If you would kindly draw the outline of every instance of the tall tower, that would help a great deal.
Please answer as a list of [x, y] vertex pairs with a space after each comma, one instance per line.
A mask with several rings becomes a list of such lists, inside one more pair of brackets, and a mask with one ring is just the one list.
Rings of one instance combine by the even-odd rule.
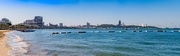
[[35, 16], [34, 21], [34, 22], [39, 23], [43, 23], [43, 17], [41, 16]]
[[119, 20], [118, 27], [119, 28], [121, 28], [121, 20]]
[[87, 22], [87, 28], [90, 28], [90, 23]]
[[63, 27], [63, 23], [59, 23], [59, 27]]
[[39, 27], [43, 27], [44, 23], [43, 21], [43, 17], [41, 16], [35, 16], [34, 20], [35, 24], [39, 26]]

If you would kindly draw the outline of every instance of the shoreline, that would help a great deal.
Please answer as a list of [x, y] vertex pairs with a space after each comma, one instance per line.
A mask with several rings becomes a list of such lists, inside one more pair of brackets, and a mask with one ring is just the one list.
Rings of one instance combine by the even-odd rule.
[[11, 50], [11, 48], [8, 44], [7, 42], [8, 38], [9, 37], [4, 34], [11, 31], [12, 30], [0, 30], [0, 51], [1, 49], [0, 54], [3, 56], [11, 56], [7, 53]]

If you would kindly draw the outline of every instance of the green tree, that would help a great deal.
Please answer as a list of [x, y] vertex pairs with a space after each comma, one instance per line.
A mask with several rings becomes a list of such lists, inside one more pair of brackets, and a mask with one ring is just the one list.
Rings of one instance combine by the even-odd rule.
[[6, 23], [7, 26], [11, 26], [13, 24], [9, 23]]

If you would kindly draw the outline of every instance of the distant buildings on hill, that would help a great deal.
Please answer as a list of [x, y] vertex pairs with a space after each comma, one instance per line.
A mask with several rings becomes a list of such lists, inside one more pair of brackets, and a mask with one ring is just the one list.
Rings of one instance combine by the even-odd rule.
[[43, 28], [44, 25], [43, 18], [42, 16], [35, 16], [33, 20], [26, 20], [23, 24], [22, 22], [23, 25], [32, 26], [36, 26], [42, 28]]
[[[71, 26], [67, 26], [69, 27], [63, 25], [63, 23], [55, 24], [50, 23], [46, 25], [44, 25], [43, 18], [42, 16], [35, 16], [34, 19], [30, 20], [26, 20], [26, 21], [22, 23], [22, 25], [31, 26], [36, 26], [40, 28], [46, 28], [50, 29], [59, 28], [142, 28], [149, 27], [146, 25], [142, 24], [141, 26], [137, 25], [125, 25], [125, 24], [121, 22], [121, 20], [118, 21], [116, 25], [112, 24], [106, 24], [96, 25], [92, 25], [88, 22], [84, 25]], [[3, 22], [1, 23], [6, 22], [11, 22], [5, 18], [1, 20]], [[150, 27], [149, 25], [150, 29], [151, 27], [155, 28], [157, 27], [152, 26]]]
[[58, 28], [58, 24], [55, 24], [49, 23], [49, 27], [54, 28]]
[[58, 24], [54, 24], [50, 23], [48, 25], [44, 25], [43, 18], [42, 16], [35, 16], [34, 19], [31, 20], [27, 20], [22, 23], [21, 24], [21, 25], [30, 26], [36, 26], [40, 28], [63, 28], [63, 26], [64, 28], [63, 23], [59, 23], [59, 26]]
[[2, 18], [0, 21], [0, 30], [11, 29], [9, 27], [12, 25], [10, 20], [6, 18]]
[[12, 23], [11, 22], [10, 20], [6, 18], [2, 18], [2, 20], [0, 20], [0, 24]]

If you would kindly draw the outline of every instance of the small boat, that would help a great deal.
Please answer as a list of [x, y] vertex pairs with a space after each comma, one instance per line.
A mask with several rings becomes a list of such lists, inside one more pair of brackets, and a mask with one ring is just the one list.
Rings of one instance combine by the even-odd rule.
[[124, 30], [129, 30], [127, 28]]
[[112, 31], [107, 31], [110, 33], [114, 33], [116, 31], [110, 30]]
[[26, 29], [22, 30], [19, 31], [23, 32], [34, 32], [36, 30], [29, 29]]
[[171, 32], [180, 32], [179, 30], [174, 30]]
[[166, 30], [156, 30], [156, 32], [166, 32]]
[[16, 29], [16, 31], [21, 31], [21, 29]]
[[66, 34], [66, 32], [60, 32], [60, 34]]
[[52, 32], [52, 34], [60, 34], [57, 32]]
[[60, 34], [68, 34], [72, 32], [70, 32], [60, 32]]
[[179, 30], [180, 28], [173, 28], [173, 30]]
[[142, 30], [138, 30], [138, 32], [142, 32]]
[[86, 33], [86, 31], [80, 31], [77, 33]]
[[72, 32], [66, 32], [67, 34]]
[[121, 32], [127, 32], [125, 31], [118, 31]]
[[132, 32], [137, 32], [134, 30], [132, 30]]
[[145, 30], [145, 32], [154, 32], [150, 30], [149, 30]]

